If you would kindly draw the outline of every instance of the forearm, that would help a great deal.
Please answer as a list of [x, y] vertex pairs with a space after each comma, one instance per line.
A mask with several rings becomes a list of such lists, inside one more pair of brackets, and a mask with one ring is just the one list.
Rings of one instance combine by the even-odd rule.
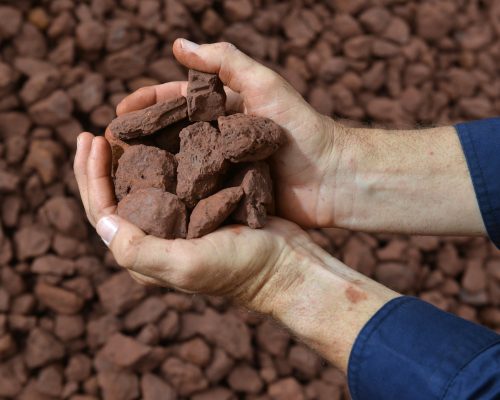
[[318, 248], [316, 256], [307, 258], [305, 272], [300, 284], [287, 294], [278, 297], [278, 301], [274, 304], [274, 317], [287, 327], [293, 334], [310, 347], [317, 351], [320, 355], [346, 373], [350, 353], [356, 339], [362, 328], [379, 309], [390, 300], [400, 295], [397, 293], [371, 280], [365, 276], [349, 268]]
[[338, 141], [337, 150], [341, 153], [332, 183], [333, 205], [335, 203], [334, 224], [339, 227], [351, 229], [378, 232], [393, 232], [413, 234], [448, 235], [483, 235], [485, 231], [465, 158], [454, 127], [443, 127], [411, 131], [390, 131], [378, 129], [354, 129], [346, 128]]

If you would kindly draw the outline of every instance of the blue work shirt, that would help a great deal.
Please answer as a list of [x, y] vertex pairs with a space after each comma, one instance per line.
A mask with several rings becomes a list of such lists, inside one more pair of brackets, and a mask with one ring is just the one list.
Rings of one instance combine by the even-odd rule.
[[[392, 300], [380, 309], [363, 328], [355, 342], [350, 356], [348, 372], [349, 386], [353, 400], [414, 400], [419, 399], [460, 400], [464, 399], [477, 400], [500, 399], [500, 335], [488, 329], [445, 312], [416, 298], [405, 296]], [[491, 240], [500, 248], [500, 118], [456, 125], [457, 130], [467, 161], [483, 220]]]

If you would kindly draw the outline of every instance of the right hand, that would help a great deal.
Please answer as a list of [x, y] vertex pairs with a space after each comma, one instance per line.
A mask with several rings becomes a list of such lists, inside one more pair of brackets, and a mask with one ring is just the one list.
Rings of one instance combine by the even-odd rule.
[[[339, 162], [345, 129], [331, 119], [316, 112], [281, 76], [253, 60], [229, 43], [208, 44], [199, 46], [184, 39], [179, 39], [174, 43], [173, 52], [178, 61], [186, 67], [209, 73], [217, 73], [226, 86], [229, 110], [269, 118], [284, 128], [287, 135], [287, 143], [272, 158], [273, 167], [272, 171], [275, 179], [277, 214], [302, 226], [313, 227], [325, 227], [334, 226], [333, 187], [331, 183], [335, 181], [335, 167]], [[186, 95], [187, 82], [170, 82], [165, 84], [141, 88], [123, 100], [117, 107], [118, 115], [145, 108], [159, 102]]]

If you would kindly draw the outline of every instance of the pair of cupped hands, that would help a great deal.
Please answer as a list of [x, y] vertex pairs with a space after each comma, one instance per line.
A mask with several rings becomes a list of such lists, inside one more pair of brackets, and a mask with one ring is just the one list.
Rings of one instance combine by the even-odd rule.
[[[170, 287], [186, 292], [225, 296], [249, 308], [262, 313], [275, 314], [274, 307], [283, 302], [283, 296], [293, 296], [304, 280], [315, 260], [327, 258], [326, 253], [314, 243], [301, 227], [331, 227], [335, 225], [335, 208], [333, 192], [337, 164], [349, 135], [331, 119], [318, 113], [279, 75], [248, 57], [232, 45], [227, 43], [200, 45], [179, 38], [173, 45], [174, 55], [179, 62], [188, 68], [218, 74], [227, 91], [227, 108], [232, 111], [269, 118], [284, 128], [288, 141], [273, 157], [271, 161], [276, 193], [277, 217], [270, 217], [264, 229], [254, 230], [244, 226], [227, 226], [201, 238], [192, 240], [165, 240], [147, 235], [137, 227], [116, 215], [116, 204], [111, 176], [111, 149], [105, 138], [85, 132], [79, 136], [74, 166], [75, 173], [87, 217], [112, 252], [117, 262], [141, 283]], [[187, 82], [169, 82], [159, 85], [141, 88], [123, 100], [117, 107], [118, 115], [145, 108], [159, 102], [186, 95]]]

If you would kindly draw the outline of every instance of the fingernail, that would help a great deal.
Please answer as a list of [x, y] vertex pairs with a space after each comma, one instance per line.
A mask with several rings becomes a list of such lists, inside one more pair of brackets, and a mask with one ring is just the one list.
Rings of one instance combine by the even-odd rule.
[[200, 45], [186, 39], [181, 39], [181, 46], [184, 50], [189, 51], [193, 51], [197, 50], [200, 46]]
[[115, 216], [109, 215], [111, 216], [104, 216], [97, 222], [96, 226], [96, 230], [99, 235], [105, 244], [109, 246], [119, 228], [119, 224]]
[[81, 140], [81, 135], [82, 134], [78, 135], [77, 139], [77, 143], [76, 144], [77, 148], [79, 147]]

